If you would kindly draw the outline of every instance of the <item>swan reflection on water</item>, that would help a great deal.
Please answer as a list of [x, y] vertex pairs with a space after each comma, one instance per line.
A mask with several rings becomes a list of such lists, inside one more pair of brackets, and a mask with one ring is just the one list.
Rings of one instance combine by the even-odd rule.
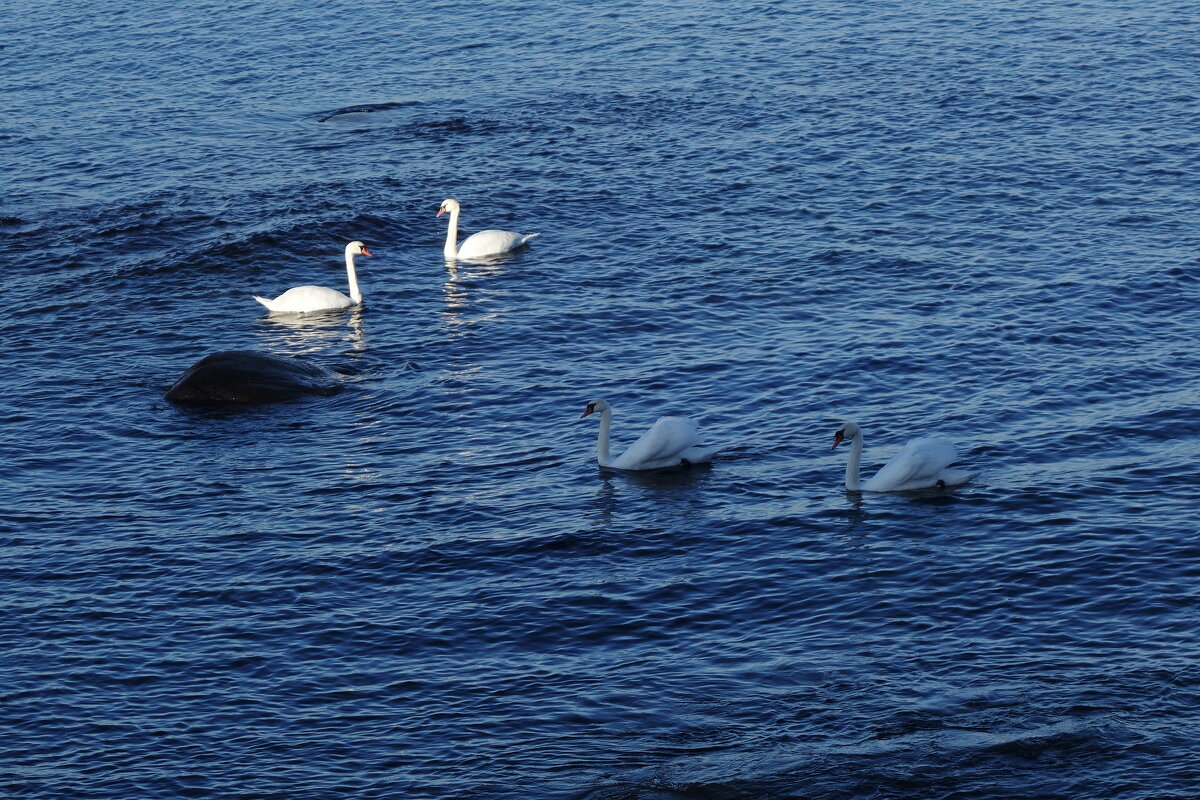
[[[589, 505], [589, 517], [595, 522], [598, 529], [603, 530], [624, 512], [630, 511], [630, 507], [621, 501], [621, 493], [641, 494], [653, 501], [668, 501], [677, 517], [686, 517], [696, 505], [693, 491], [711, 479], [713, 472], [711, 463], [655, 470], [628, 471], [605, 467], [598, 467], [600, 482]], [[643, 508], [635, 513], [645, 513]]]
[[504, 266], [512, 257], [502, 257], [486, 261], [470, 262], [447, 260], [446, 265], [449, 276], [443, 285], [444, 303], [444, 319], [458, 329], [465, 328], [501, 318], [498, 311], [480, 312], [481, 300], [485, 299], [492, 293], [478, 282], [485, 277], [492, 277], [504, 274]]
[[503, 254], [494, 256], [477, 258], [446, 258], [444, 263], [449, 276], [448, 283], [466, 283], [488, 277], [496, 277], [506, 273], [505, 267], [516, 260], [517, 256], [513, 254]]
[[466, 286], [462, 283], [462, 279], [453, 262], [448, 261], [447, 265], [450, 275], [449, 279], [443, 284], [443, 290], [447, 314], [450, 320], [457, 323], [463, 322], [460, 317], [467, 309], [470, 298]]
[[867, 499], [871, 500], [871, 506], [878, 508], [878, 503], [902, 502], [931, 507], [931, 513], [938, 513], [935, 509], [939, 507], [952, 506], [967, 500], [952, 487], [935, 487], [926, 489], [909, 490], [879, 494], [857, 490], [846, 489], [842, 494], [847, 505], [835, 504], [831, 497], [829, 505], [814, 515], [819, 518], [837, 520], [847, 523], [847, 532], [852, 533], [862, 524], [874, 516], [866, 504]]
[[280, 339], [298, 354], [309, 354], [323, 351], [332, 345], [348, 343], [352, 352], [361, 352], [366, 350], [366, 340], [363, 323], [363, 310], [361, 306], [350, 310], [348, 315], [342, 309], [300, 315], [278, 314], [260, 317], [259, 322], [266, 326], [276, 326], [270, 334], [273, 343], [277, 343]]
[[497, 273], [501, 272], [501, 268], [516, 261], [521, 257], [521, 253], [504, 253], [490, 256], [470, 257], [445, 257], [444, 262], [447, 268], [452, 274], [457, 273], [460, 269], [464, 271], [474, 267], [478, 276]]
[[711, 462], [693, 465], [651, 470], [624, 470], [608, 467], [597, 467], [603, 489], [615, 492], [617, 482], [662, 494], [672, 494], [691, 490], [703, 485], [711, 479], [713, 471]]

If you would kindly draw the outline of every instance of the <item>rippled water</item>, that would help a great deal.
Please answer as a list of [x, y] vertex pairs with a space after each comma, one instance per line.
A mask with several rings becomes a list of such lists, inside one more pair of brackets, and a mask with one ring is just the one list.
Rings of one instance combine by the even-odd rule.
[[[878, 3], [364, 4], [322, 3], [19, 5], [0, 23], [5, 190], [0, 201], [3, 280], [0, 679], [3, 795], [24, 798], [1048, 798], [1193, 798], [1199, 784], [1199, 447], [1198, 18], [1182, 2]], [[196, 359], [229, 348], [307, 359], [335, 371], [345, 388], [335, 396], [243, 410], [193, 411], [165, 403], [162, 392]], [[832, 431], [846, 418], [864, 425], [869, 470], [914, 435], [944, 432], [979, 479], [965, 489], [896, 495], [846, 493]], [[595, 465], [595, 420], [577, 417], [595, 396], [615, 405], [614, 439], [629, 443], [661, 413], [690, 414], [722, 452], [710, 467], [648, 474], [606, 473]], [[265, 317], [251, 297], [311, 282], [343, 289], [342, 246], [354, 238], [376, 254], [359, 266], [366, 308], [295, 320]], [[439, 202], [462, 200], [465, 226], [542, 233], [528, 250], [491, 264], [444, 264]]]

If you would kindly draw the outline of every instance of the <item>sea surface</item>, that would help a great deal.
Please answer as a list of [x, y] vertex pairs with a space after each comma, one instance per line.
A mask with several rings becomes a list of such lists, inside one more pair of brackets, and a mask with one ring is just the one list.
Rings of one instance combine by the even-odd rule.
[[[1046, 799], [1193, 800], [1200, 788], [1200, 13], [1184, 0], [780, 2], [669, 0], [658, 2], [88, 2], [9, 2], [0, 18], [0, 288], [0, 797], [38, 800], [467, 798], [471, 800]], [[303, 359], [335, 373], [339, 393], [281, 405], [199, 411], [165, 402], [164, 391], [202, 355], [235, 348]], [[864, 427], [866, 475], [914, 436], [944, 434], [977, 479], [960, 489], [897, 494], [848, 493], [835, 428], [850, 419]], [[591, 399], [612, 403], [617, 451], [665, 414], [691, 415], [719, 454], [710, 466], [649, 473], [608, 472], [596, 465], [597, 418], [578, 418]], [[314, 282], [345, 291], [342, 249], [360, 239], [374, 255], [358, 261], [364, 308], [302, 317], [271, 317], [251, 298]], [[485, 263], [445, 262], [443, 198], [462, 202], [464, 228], [540, 232], [528, 249]]]

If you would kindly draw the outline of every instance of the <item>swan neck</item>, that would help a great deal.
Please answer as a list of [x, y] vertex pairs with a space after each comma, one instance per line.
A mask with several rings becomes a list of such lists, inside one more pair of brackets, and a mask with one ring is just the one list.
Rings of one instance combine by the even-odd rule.
[[598, 437], [598, 442], [597, 453], [598, 461], [601, 466], [608, 466], [611, 462], [609, 446], [609, 442], [612, 412], [610, 408], [601, 412], [601, 419]]
[[863, 446], [863, 438], [861, 432], [854, 435], [848, 457], [847, 463], [845, 483], [847, 490], [856, 491], [860, 490], [861, 485], [860, 480], [860, 463]]
[[354, 254], [347, 250], [345, 256], [350, 297], [353, 303], [357, 305], [362, 303], [362, 297], [357, 280], [354, 258]]
[[444, 249], [444, 256], [448, 259], [454, 259], [457, 255], [457, 235], [459, 211], [456, 209], [451, 210]]

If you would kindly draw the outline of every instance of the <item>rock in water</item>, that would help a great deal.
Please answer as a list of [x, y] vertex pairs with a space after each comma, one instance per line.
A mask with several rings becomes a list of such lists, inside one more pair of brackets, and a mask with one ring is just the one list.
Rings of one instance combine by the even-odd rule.
[[250, 351], [222, 351], [206, 356], [185, 371], [164, 396], [170, 402], [189, 405], [216, 406], [286, 402], [306, 396], [334, 394], [339, 387], [332, 375], [322, 368], [301, 361]]

